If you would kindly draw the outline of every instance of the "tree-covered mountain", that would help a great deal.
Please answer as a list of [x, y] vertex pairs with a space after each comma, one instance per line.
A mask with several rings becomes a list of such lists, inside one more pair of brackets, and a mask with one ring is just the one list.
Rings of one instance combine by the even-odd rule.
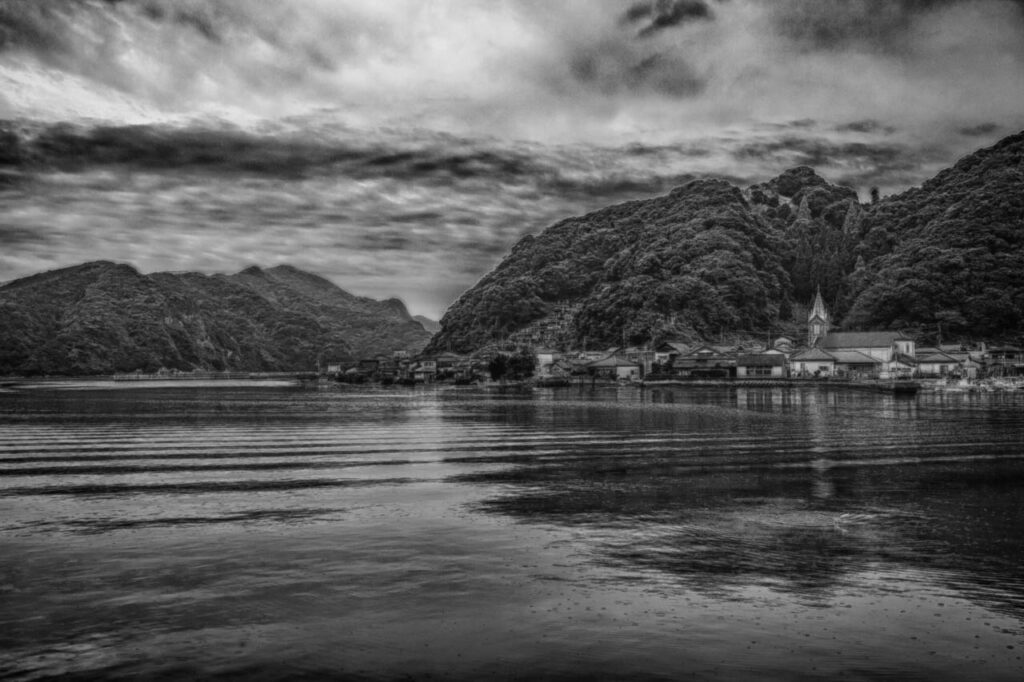
[[947, 337], [1002, 338], [1016, 336], [1024, 330], [1024, 131], [965, 158], [919, 187], [881, 201], [866, 214], [860, 230], [858, 252], [864, 266], [850, 277], [848, 324], [855, 327], [914, 328], [929, 334], [941, 333]]
[[0, 288], [0, 374], [96, 374], [165, 368], [258, 371], [311, 370], [318, 361], [328, 362], [401, 349], [418, 351], [430, 336], [398, 300], [378, 301], [351, 295], [321, 277], [286, 266], [263, 269], [252, 267], [233, 275], [206, 275], [195, 273], [156, 273], [144, 276], [130, 266], [101, 261], [48, 272], [9, 282]]
[[671, 336], [706, 340], [724, 334], [758, 334], [802, 326], [802, 309], [819, 286], [835, 317], [852, 329], [876, 328], [913, 329], [934, 336], [940, 323], [947, 336], [1000, 338], [1021, 333], [1024, 314], [1024, 132], [962, 160], [919, 188], [863, 205], [853, 189], [832, 185], [806, 167], [794, 168], [769, 181], [742, 190], [722, 180], [694, 180], [661, 197], [625, 203], [557, 223], [540, 234], [523, 238], [500, 264], [450, 307], [428, 349], [467, 351], [539, 328], [554, 332], [561, 345], [641, 343]]

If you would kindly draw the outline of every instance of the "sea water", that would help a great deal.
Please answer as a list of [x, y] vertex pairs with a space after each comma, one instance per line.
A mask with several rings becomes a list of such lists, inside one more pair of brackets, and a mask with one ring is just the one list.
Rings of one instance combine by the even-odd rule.
[[500, 392], [457, 387], [393, 389], [330, 386], [85, 384], [16, 387], [0, 392], [0, 676], [13, 679], [679, 679], [1022, 680], [1024, 671], [1024, 393], [898, 396], [805, 389], [579, 387]]

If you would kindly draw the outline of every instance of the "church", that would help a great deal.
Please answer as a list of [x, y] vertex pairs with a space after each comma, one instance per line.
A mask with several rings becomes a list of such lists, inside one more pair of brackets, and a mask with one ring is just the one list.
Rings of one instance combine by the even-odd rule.
[[791, 359], [792, 372], [797, 375], [829, 376], [833, 375], [889, 377], [913, 373], [916, 367], [914, 340], [902, 332], [897, 331], [833, 332], [830, 315], [823, 301], [819, 287], [808, 315], [807, 330], [807, 349], [796, 354]]

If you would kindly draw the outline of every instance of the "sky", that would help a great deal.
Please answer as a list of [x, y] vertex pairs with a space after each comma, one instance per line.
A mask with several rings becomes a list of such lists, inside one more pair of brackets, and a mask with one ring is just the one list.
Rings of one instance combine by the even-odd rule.
[[619, 202], [659, 195], [695, 176], [719, 176], [742, 186], [766, 180], [796, 165], [810, 165], [829, 181], [854, 187], [865, 200], [874, 185], [886, 196], [919, 184], [963, 155], [1024, 128], [1024, 2], [1015, 0], [292, 0], [0, 0], [0, 281], [97, 259], [131, 263], [141, 271], [187, 270], [215, 273], [286, 263], [323, 275], [351, 292], [376, 298], [400, 297], [413, 312], [437, 319], [454, 300], [497, 264], [519, 239], [564, 219]]

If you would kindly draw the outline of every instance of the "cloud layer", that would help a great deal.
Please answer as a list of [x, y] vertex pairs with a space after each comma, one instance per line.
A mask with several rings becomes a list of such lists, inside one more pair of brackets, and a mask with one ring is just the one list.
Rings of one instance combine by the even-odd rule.
[[754, 183], [800, 163], [814, 166], [833, 181], [892, 192], [919, 182], [958, 156], [1024, 127], [1024, 8], [1012, 0], [565, 0], [387, 1], [325, 0], [267, 3], [232, 0], [0, 0], [0, 115], [11, 135], [0, 137], [0, 280], [95, 257], [130, 259], [145, 269], [233, 270], [249, 263], [289, 262], [317, 270], [360, 294], [402, 296], [417, 311], [435, 314], [486, 271], [516, 239], [568, 215], [664, 191], [692, 174], [710, 174]]

